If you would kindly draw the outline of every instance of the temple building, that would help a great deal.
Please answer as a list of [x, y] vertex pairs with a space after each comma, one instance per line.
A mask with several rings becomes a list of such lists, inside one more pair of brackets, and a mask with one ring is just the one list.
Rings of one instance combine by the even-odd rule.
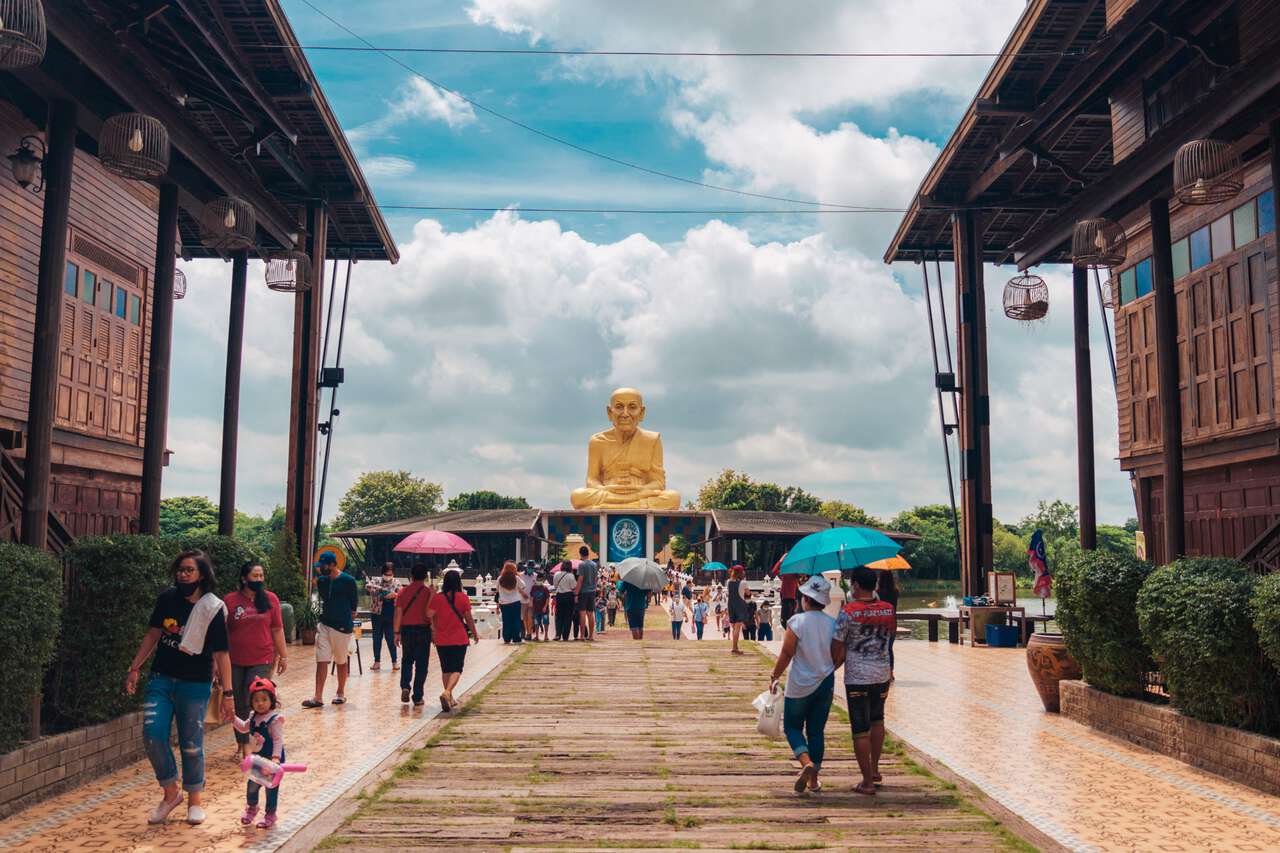
[[1278, 318], [1274, 177], [1280, 164], [1280, 5], [1272, 0], [1030, 0], [1000, 54], [911, 203], [885, 255], [886, 262], [911, 262], [935, 277], [942, 261], [954, 264], [957, 370], [939, 369], [937, 389], [959, 399], [960, 468], [965, 588], [980, 589], [991, 562], [991, 454], [988, 425], [993, 417], [1017, 419], [1017, 411], [991, 412], [987, 388], [985, 264], [1004, 265], [1003, 313], [1014, 319], [1037, 319], [1050, 309], [1050, 290], [1033, 272], [1039, 264], [1073, 264], [1071, 299], [1054, 294], [1052, 310], [1072, 310], [1075, 328], [1079, 507], [1083, 548], [1096, 543], [1090, 323], [1091, 290], [1113, 314], [1120, 467], [1131, 474], [1147, 557], [1161, 564], [1180, 555], [1228, 555], [1274, 569], [1280, 507], [1280, 425], [1276, 415]]

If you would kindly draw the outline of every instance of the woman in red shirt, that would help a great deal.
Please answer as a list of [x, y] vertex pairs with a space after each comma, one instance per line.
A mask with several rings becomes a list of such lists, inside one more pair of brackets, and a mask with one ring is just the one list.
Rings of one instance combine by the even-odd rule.
[[447, 712], [458, 704], [453, 697], [453, 690], [458, 684], [464, 665], [466, 651], [470, 642], [476, 635], [469, 599], [463, 590], [461, 572], [456, 570], [445, 570], [440, 593], [432, 597], [427, 606], [433, 637], [440, 663], [443, 691], [440, 697], [442, 711]]
[[[224, 599], [227, 610], [227, 627], [236, 715], [245, 720], [250, 712], [248, 685], [259, 677], [269, 678], [285, 672], [287, 665], [287, 649], [284, 636], [280, 604], [276, 595], [266, 590], [263, 567], [255, 561], [249, 561], [241, 567], [238, 589], [228, 594]], [[249, 752], [249, 734], [236, 732], [239, 758], [243, 759]]]

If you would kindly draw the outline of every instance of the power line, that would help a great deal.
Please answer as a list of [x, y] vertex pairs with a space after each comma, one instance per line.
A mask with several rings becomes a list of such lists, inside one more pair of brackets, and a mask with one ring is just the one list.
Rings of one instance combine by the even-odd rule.
[[395, 204], [378, 204], [379, 208], [383, 210], [472, 213], [494, 213], [499, 212], [532, 213], [593, 214], [680, 215], [803, 215], [826, 214], [902, 214], [906, 212], [904, 208], [874, 207], [827, 209], [678, 209], [586, 207], [580, 208], [538, 207], [483, 207]]
[[[252, 45], [252, 49], [269, 50], [287, 48], [313, 51], [427, 54], [509, 55], [524, 56], [579, 56], [726, 58], [996, 58], [1015, 55], [1015, 52], [890, 51], [686, 51], [652, 50], [607, 50], [528, 48], [463, 48], [375, 46], [367, 43], [363, 46], [318, 44], [281, 43]], [[1037, 50], [1016, 52], [1019, 57], [1069, 57], [1086, 55], [1083, 49], [1067, 50]]]
[[710, 183], [652, 168], [586, 147], [539, 129], [484, 105], [455, 90], [443, 85], [389, 53], [380, 49], [315, 5], [309, 0], [301, 0], [304, 4], [374, 52], [378, 52], [397, 65], [439, 89], [456, 97], [478, 110], [554, 143], [565, 146], [584, 154], [644, 173], [690, 185], [748, 197], [793, 204], [810, 205], [816, 208], [847, 209], [863, 209], [856, 205], [849, 205], [763, 194]]

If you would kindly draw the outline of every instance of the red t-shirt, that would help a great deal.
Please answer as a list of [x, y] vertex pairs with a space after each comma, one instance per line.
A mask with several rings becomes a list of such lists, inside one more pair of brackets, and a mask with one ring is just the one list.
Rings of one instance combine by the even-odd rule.
[[[458, 616], [465, 617], [470, 610], [470, 600], [464, 592], [453, 593], [452, 606], [445, 593], [435, 594], [427, 606], [433, 615], [433, 642], [438, 646], [468, 645], [469, 639], [465, 624]], [[458, 615], [452, 611], [456, 608]]]
[[428, 603], [434, 596], [434, 591], [427, 588], [422, 581], [415, 581], [403, 589], [396, 595], [396, 609], [400, 616], [400, 626], [424, 626], [428, 625], [427, 612]]
[[279, 600], [274, 593], [266, 592], [270, 607], [266, 613], [259, 613], [254, 604], [255, 594], [250, 590], [238, 590], [230, 593], [224, 599], [227, 610], [226, 622], [231, 663], [240, 666], [271, 664], [274, 658], [273, 630], [282, 628], [282, 618]]
[[781, 582], [780, 597], [783, 599], [793, 600], [797, 598], [799, 585], [799, 575], [792, 573], [781, 574], [782, 584]]

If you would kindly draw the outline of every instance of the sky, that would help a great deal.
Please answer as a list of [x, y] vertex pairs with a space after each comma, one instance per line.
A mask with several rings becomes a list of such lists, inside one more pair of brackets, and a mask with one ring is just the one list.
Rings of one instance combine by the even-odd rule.
[[[905, 207], [991, 65], [989, 58], [628, 57], [414, 53], [386, 54], [310, 49], [307, 54], [395, 234], [402, 260], [354, 265], [324, 518], [362, 471], [400, 468], [444, 485], [446, 496], [483, 488], [525, 497], [534, 507], [563, 508], [584, 477], [587, 438], [608, 425], [604, 409], [613, 387], [637, 386], [648, 404], [645, 426], [663, 434], [669, 487], [691, 497], [723, 467], [861, 506], [880, 516], [948, 498], [920, 268], [881, 262], [900, 214], [541, 214], [528, 208], [612, 208], [711, 211], [799, 209], [805, 205], [736, 195], [642, 172], [560, 145], [478, 109], [465, 99], [575, 144], [658, 171], [756, 194], [850, 205]], [[641, 51], [998, 51], [1024, 6], [1023, 0], [813, 0], [800, 6], [763, 0], [694, 3], [671, 0], [365, 0], [357, 6], [326, 0], [285, 0], [284, 7], [303, 45], [360, 45], [325, 14], [376, 46]], [[999, 293], [1014, 269], [987, 267], [994, 514], [1012, 523], [1054, 497], [1076, 502], [1075, 402], [1069, 269], [1044, 267], [1052, 303], [1047, 321], [1027, 326], [1003, 317]], [[166, 495], [217, 495], [230, 264], [184, 262], [190, 289], [176, 310]], [[249, 271], [237, 507], [261, 515], [284, 501], [293, 299], [267, 290], [257, 263]], [[1118, 471], [1115, 396], [1095, 301], [1091, 320], [1099, 520], [1120, 523], [1135, 513], [1127, 478]], [[439, 213], [392, 206], [500, 207], [499, 213]]]

